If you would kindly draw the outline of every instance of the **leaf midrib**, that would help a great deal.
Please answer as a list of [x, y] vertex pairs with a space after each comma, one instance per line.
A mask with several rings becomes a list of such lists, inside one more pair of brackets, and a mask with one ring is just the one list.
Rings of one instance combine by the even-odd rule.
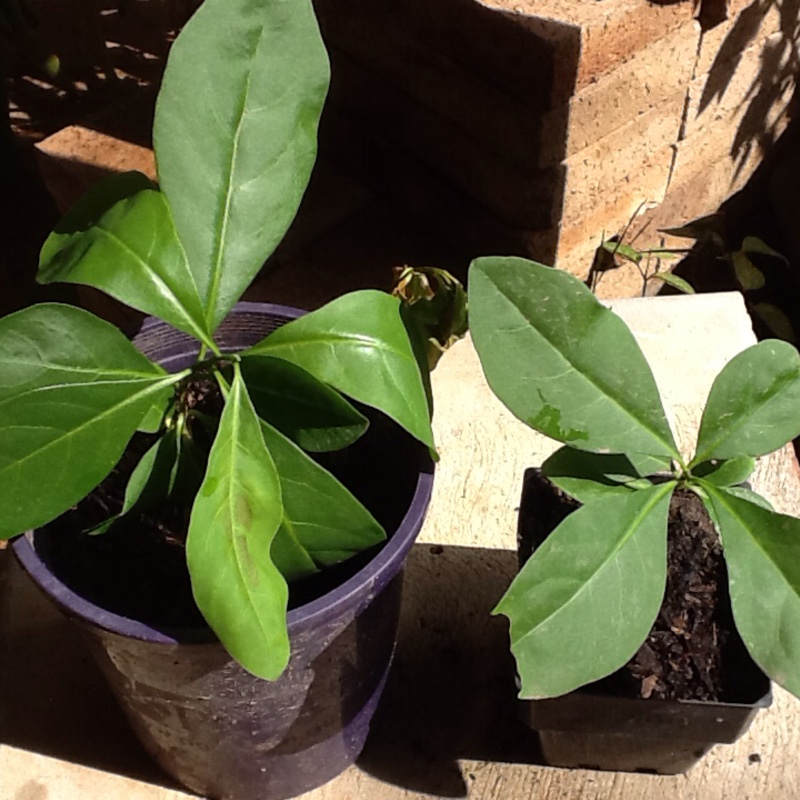
[[592, 580], [584, 581], [568, 598], [549, 614], [538, 622], [519, 638], [512, 641], [515, 645], [524, 641], [535, 633], [546, 623], [563, 612], [566, 607], [574, 602], [579, 596], [585, 592], [596, 576], [606, 569], [609, 564], [617, 554], [630, 539], [643, 521], [652, 511], [655, 505], [662, 500], [665, 495], [672, 492], [677, 484], [673, 481], [665, 484], [654, 496], [652, 502], [643, 507], [641, 511], [636, 515], [629, 526], [626, 534], [608, 554], [592, 574]]
[[[537, 333], [570, 367], [574, 372], [585, 380], [601, 393], [603, 397], [609, 400], [629, 418], [633, 420], [655, 440], [666, 447], [671, 456], [680, 457], [674, 442], [662, 438], [660, 433], [641, 420], [624, 407], [619, 400], [607, 392], [605, 388], [599, 385], [593, 378], [577, 368], [572, 359], [567, 357], [539, 327], [525, 315], [520, 306], [496, 283], [491, 281], [501, 296], [505, 298], [518, 313], [527, 326], [532, 327]], [[491, 335], [496, 335], [497, 331], [493, 330]]]

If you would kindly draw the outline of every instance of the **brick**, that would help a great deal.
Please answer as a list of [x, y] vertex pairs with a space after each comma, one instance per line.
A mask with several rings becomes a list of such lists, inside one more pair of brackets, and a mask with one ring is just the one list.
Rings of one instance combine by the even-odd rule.
[[730, 61], [721, 63], [708, 74], [697, 77], [690, 85], [685, 134], [688, 138], [696, 131], [709, 129], [732, 118], [740, 119], [744, 127], [742, 136], [758, 137], [763, 127], [759, 122], [776, 106], [783, 110], [796, 83], [793, 64], [793, 51], [779, 45], [780, 34], [772, 34], [762, 42], [758, 42]]
[[537, 228], [550, 225], [556, 219], [552, 198], [560, 183], [563, 170], [558, 164], [541, 171], [522, 171], [508, 160], [492, 155], [466, 131], [415, 102], [413, 98], [390, 86], [347, 59], [337, 58], [337, 79], [341, 83], [332, 87], [329, 102], [330, 108], [338, 113], [345, 111], [365, 129], [372, 129], [427, 164], [432, 171], [443, 175], [473, 200], [513, 226]]
[[88, 187], [109, 173], [136, 170], [144, 173], [153, 181], [156, 177], [155, 162], [152, 150], [81, 126], [70, 126], [49, 137], [36, 145], [41, 173], [49, 190], [54, 197], [61, 212], [65, 212]]
[[595, 216], [598, 209], [608, 205], [616, 205], [618, 197], [630, 197], [628, 204], [638, 205], [641, 200], [660, 201], [666, 188], [673, 156], [673, 146], [679, 134], [684, 98], [679, 91], [668, 101], [567, 159], [567, 187], [561, 223], [562, 229], [581, 225], [588, 216]]
[[731, 185], [746, 180], [758, 165], [765, 151], [780, 135], [788, 123], [787, 109], [791, 99], [792, 91], [786, 91], [783, 97], [751, 115], [735, 106], [724, 113], [720, 110], [708, 124], [691, 131], [690, 135], [678, 143], [673, 176], [673, 181], [679, 185], [695, 174], [720, 161], [726, 162]]
[[[699, 26], [692, 20], [674, 32], [635, 54], [628, 62], [576, 93], [569, 103], [568, 110], [561, 108], [548, 113], [543, 126], [547, 131], [559, 115], [569, 116], [569, 132], [565, 155], [570, 156], [649, 111], [660, 107], [679, 91], [687, 89], [690, 82], [700, 36]], [[546, 164], [560, 156], [558, 143], [545, 138], [540, 155], [540, 164]]]
[[397, 41], [404, 38], [459, 64], [467, 74], [476, 75], [494, 84], [507, 94], [535, 107], [553, 107], [566, 99], [572, 91], [580, 44], [579, 30], [574, 26], [556, 19], [544, 20], [491, 9], [480, 3], [458, 0], [375, 0], [365, 3], [360, 0], [316, 0], [315, 5], [325, 41], [344, 51], [371, 52], [371, 58], [379, 59], [384, 39], [391, 58], [403, 52], [397, 50]]
[[575, 26], [581, 30], [581, 53], [575, 87], [578, 91], [629, 60], [632, 56], [693, 19], [693, 4], [690, 0], [664, 5], [658, 5], [635, 0], [617, 0], [613, 2], [585, 2], [581, 0], [487, 0], [486, 5], [493, 8], [515, 11], [521, 15], [528, 15], [544, 19], [551, 19]]
[[768, 36], [780, 30], [781, 26], [781, 13], [779, 5], [771, 2], [766, 3], [761, 0], [739, 0], [728, 7], [728, 20], [717, 26], [704, 32], [698, 56], [698, 60], [695, 74], [699, 76], [708, 74], [717, 66], [736, 60], [746, 50], [754, 44], [760, 43]]

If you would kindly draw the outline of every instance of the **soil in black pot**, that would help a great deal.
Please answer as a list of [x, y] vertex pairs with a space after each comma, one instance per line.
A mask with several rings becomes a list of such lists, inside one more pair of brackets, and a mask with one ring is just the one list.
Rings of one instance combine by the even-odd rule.
[[[746, 702], [757, 698], [742, 698], [740, 694], [755, 670], [734, 625], [728, 591], [727, 572], [718, 535], [700, 499], [690, 491], [679, 489], [674, 492], [670, 508], [668, 526], [668, 571], [665, 595], [659, 614], [647, 639], [628, 664], [612, 675], [587, 687], [586, 691], [608, 693], [622, 696], [664, 699]], [[533, 550], [579, 503], [556, 488], [536, 470], [527, 470], [525, 492], [530, 499], [530, 507], [521, 509], [519, 535], [521, 561], [527, 560]]]
[[[36, 533], [36, 550], [58, 578], [84, 598], [110, 611], [162, 629], [207, 627], [192, 597], [184, 547], [190, 511], [168, 500], [147, 511], [129, 514], [117, 521], [105, 534], [92, 534], [93, 528], [120, 510], [129, 476], [139, 460], [156, 438], [137, 433], [115, 469], [90, 495], [65, 514]], [[393, 422], [371, 410], [360, 409], [370, 417], [370, 428], [357, 442], [342, 451], [319, 455], [318, 460], [357, 496], [389, 533], [398, 528], [414, 493], [420, 467], [425, 461], [424, 449]], [[380, 545], [309, 578], [290, 584], [289, 609], [313, 600], [350, 578], [373, 557]], [[193, 396], [187, 404], [218, 416], [221, 407], [215, 393], [202, 385], [192, 387]]]

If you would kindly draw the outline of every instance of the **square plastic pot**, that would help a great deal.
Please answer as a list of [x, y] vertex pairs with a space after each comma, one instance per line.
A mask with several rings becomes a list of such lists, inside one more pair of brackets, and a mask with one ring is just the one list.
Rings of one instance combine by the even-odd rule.
[[[687, 771], [716, 744], [734, 742], [746, 732], [759, 710], [772, 703], [770, 681], [755, 664], [740, 642], [729, 653], [736, 679], [728, 688], [726, 702], [687, 701], [633, 698], [614, 695], [607, 687], [614, 680], [591, 685], [557, 698], [518, 701], [521, 719], [538, 733], [545, 761], [552, 766], [661, 774], [678, 774]], [[531, 467], [525, 473], [519, 514], [518, 542], [521, 565], [559, 522], [560, 512], [555, 511], [556, 495], [541, 478], [540, 470]], [[535, 523], [536, 518], [547, 521], [545, 525]]]

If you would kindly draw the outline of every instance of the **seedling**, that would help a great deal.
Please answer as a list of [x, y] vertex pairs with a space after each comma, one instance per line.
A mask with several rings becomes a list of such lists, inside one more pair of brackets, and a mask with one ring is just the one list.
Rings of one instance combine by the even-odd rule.
[[469, 279], [470, 324], [473, 340], [489, 385], [502, 402], [525, 424], [565, 445], [543, 464], [543, 472], [553, 483], [584, 504], [566, 518], [528, 560], [494, 611], [510, 619], [510, 635], [524, 699], [558, 696], [607, 675], [624, 665], [644, 642], [658, 614], [666, 584], [667, 514], [675, 488], [683, 486], [700, 496], [720, 535], [729, 576], [729, 588], [736, 627], [756, 663], [775, 681], [800, 696], [800, 520], [774, 511], [763, 497], [740, 485], [752, 472], [757, 458], [776, 450], [800, 434], [800, 356], [793, 346], [777, 340], [762, 341], [734, 357], [715, 378], [702, 416], [694, 455], [686, 460], [676, 446], [651, 370], [628, 327], [578, 280], [567, 274], [520, 258], [481, 258], [472, 263]]
[[[0, 539], [49, 523], [89, 493], [112, 471], [136, 429], [158, 435], [129, 478], [121, 515], [187, 489], [181, 475], [197, 473], [185, 546], [193, 593], [199, 609], [229, 652], [249, 671], [268, 680], [282, 675], [290, 657], [286, 618], [288, 582], [340, 561], [386, 538], [380, 525], [343, 485], [305, 453], [337, 450], [359, 438], [369, 422], [344, 395], [382, 412], [433, 449], [427, 399], [421, 373], [395, 297], [376, 291], [356, 291], [286, 325], [240, 353], [224, 352], [215, 339], [217, 329], [281, 239], [298, 209], [316, 157], [316, 131], [328, 84], [328, 62], [310, 0], [207, 0], [184, 28], [172, 49], [157, 104], [154, 133], [159, 189], [138, 172], [115, 176], [94, 187], [67, 215], [42, 247], [39, 276], [41, 282], [66, 281], [91, 285], [195, 338], [200, 350], [195, 364], [172, 375], [144, 356], [113, 326], [78, 308], [55, 304], [37, 305], [0, 320]], [[197, 413], [184, 402], [189, 384], [203, 379], [217, 382], [225, 404], [217, 420]], [[212, 442], [206, 453], [196, 445], [196, 429]], [[112, 535], [114, 518], [101, 527]]]

